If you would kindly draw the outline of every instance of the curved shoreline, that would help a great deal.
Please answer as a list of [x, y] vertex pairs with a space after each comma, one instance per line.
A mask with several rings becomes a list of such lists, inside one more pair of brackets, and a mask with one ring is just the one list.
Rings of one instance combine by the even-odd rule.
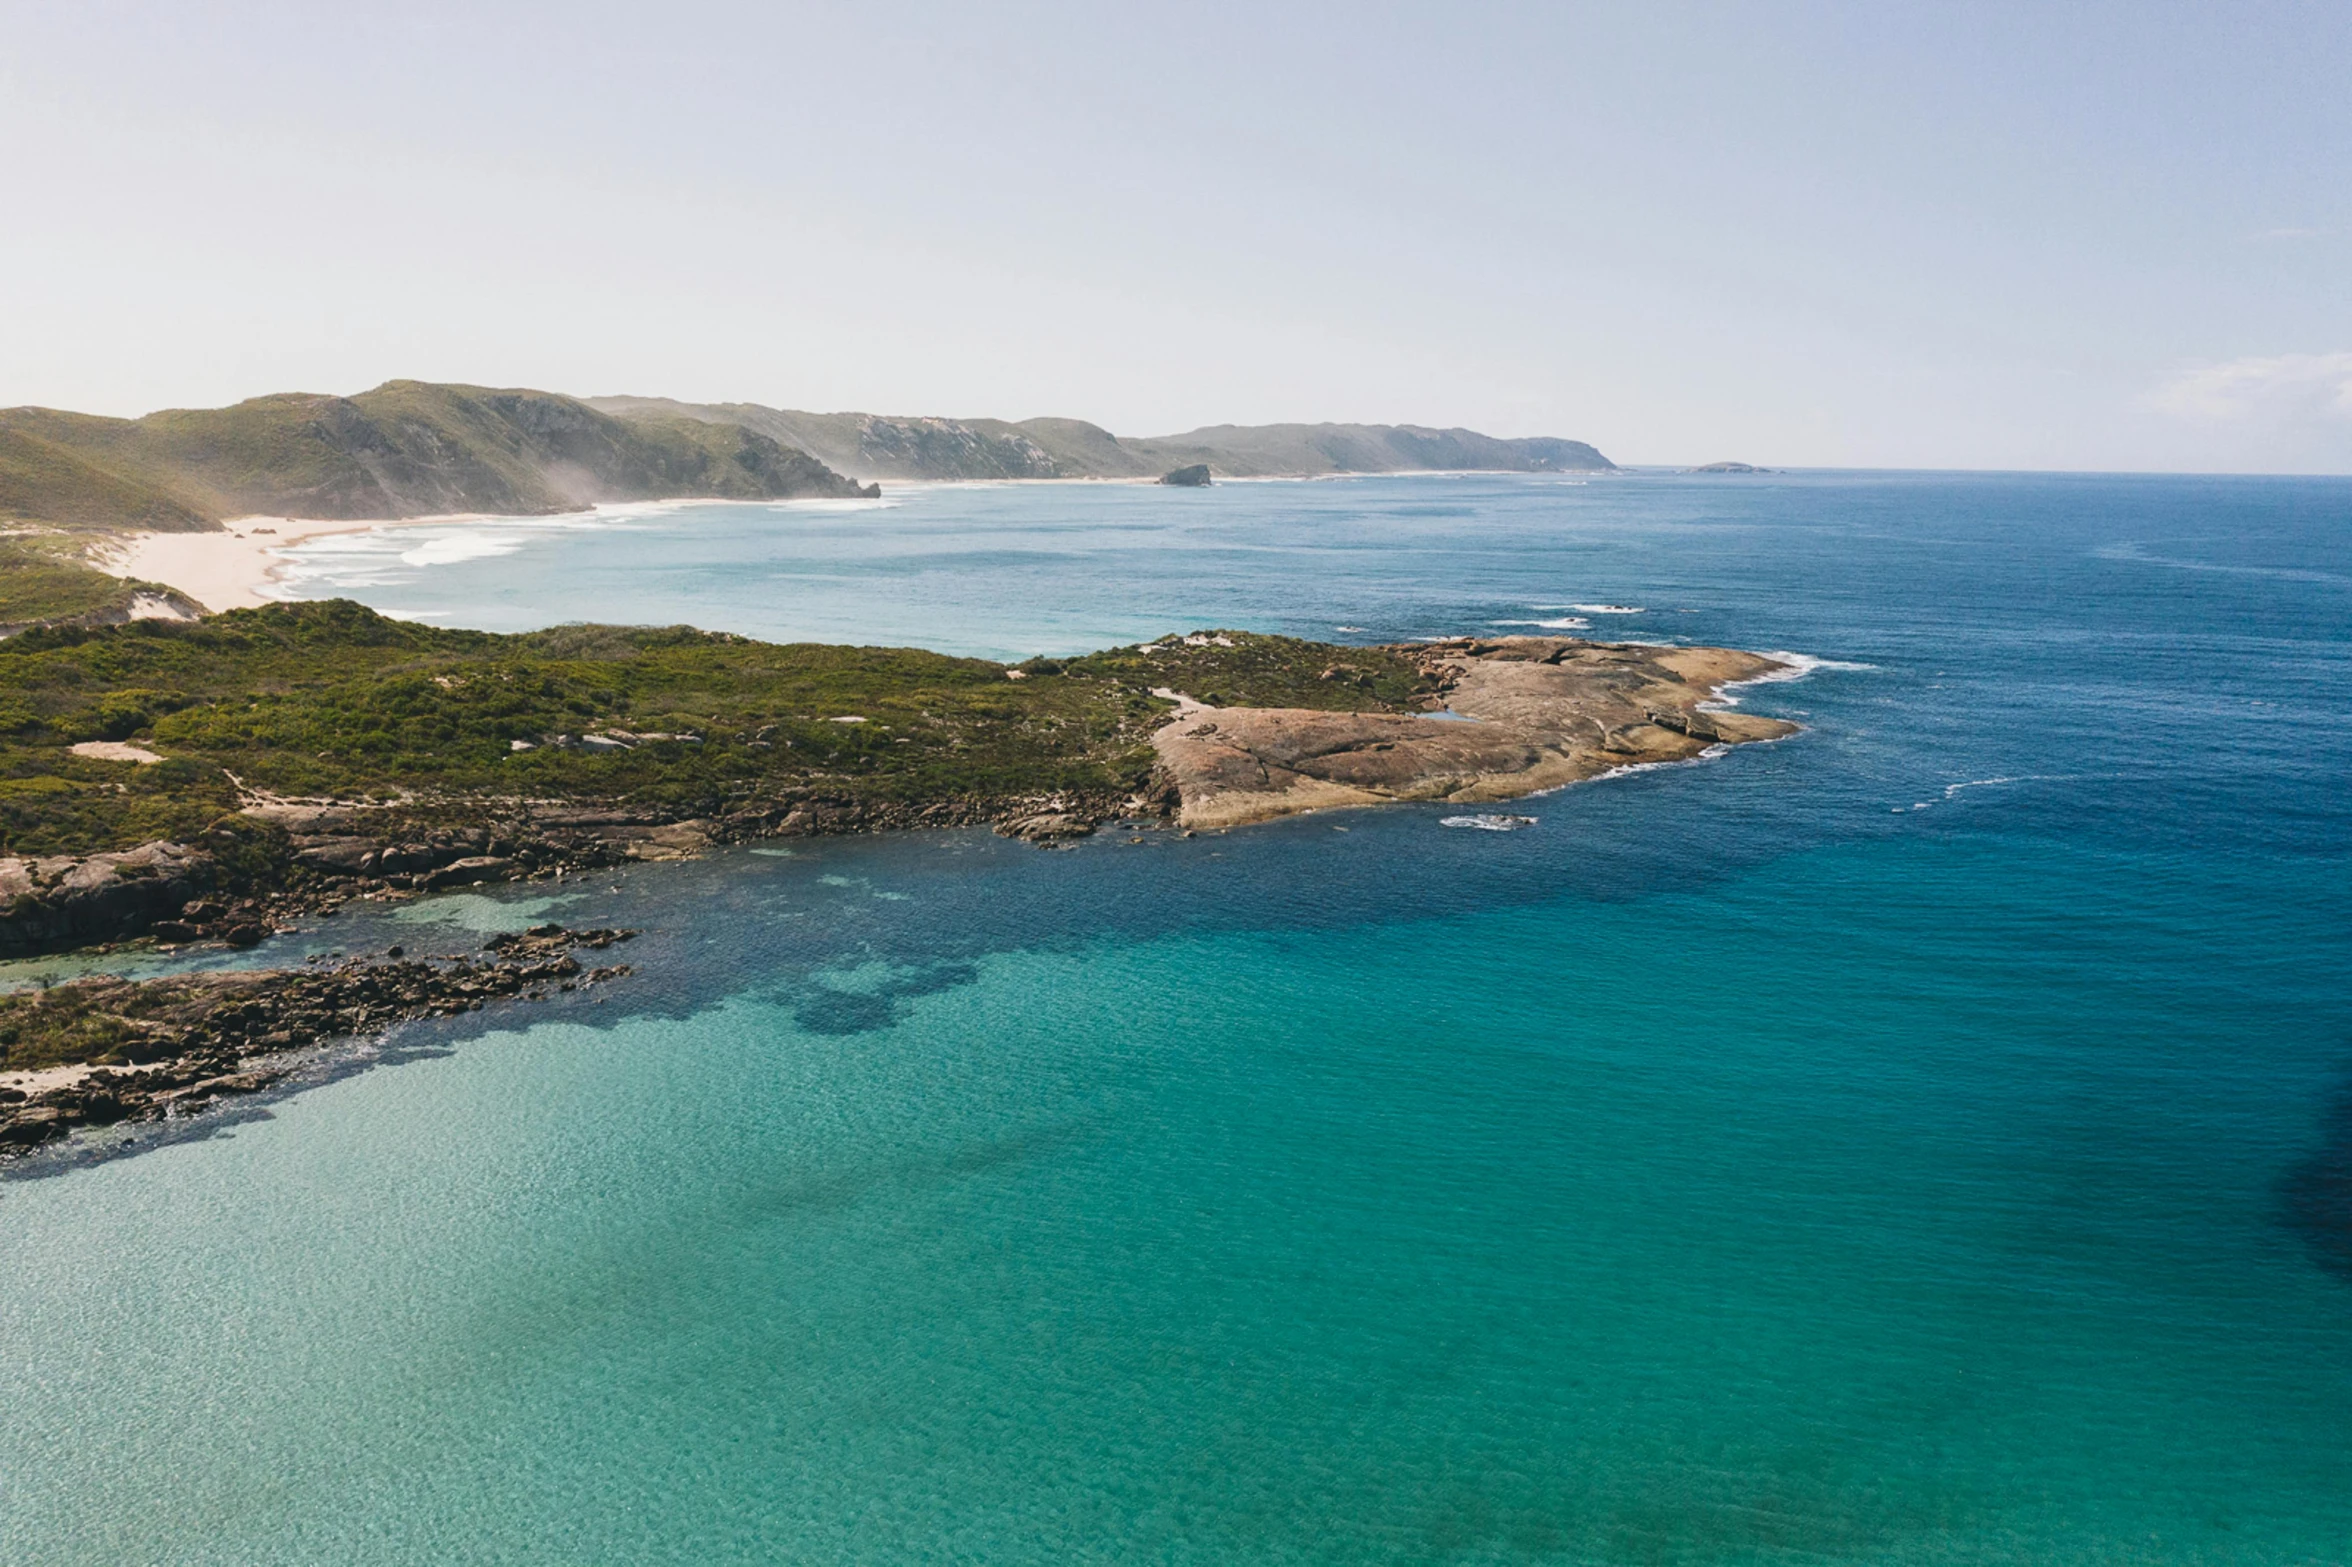
[[218, 531], [178, 533], [133, 533], [92, 544], [88, 556], [91, 564], [112, 575], [161, 583], [179, 591], [211, 611], [261, 607], [278, 599], [266, 591], [285, 568], [277, 552], [315, 538], [399, 526], [490, 520], [469, 516], [352, 521], [317, 521], [256, 516], [231, 520]]

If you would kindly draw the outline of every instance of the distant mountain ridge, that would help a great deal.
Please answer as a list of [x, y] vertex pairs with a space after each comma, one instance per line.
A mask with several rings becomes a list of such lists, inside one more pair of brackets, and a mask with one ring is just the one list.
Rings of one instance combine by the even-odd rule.
[[472, 512], [515, 515], [560, 512], [599, 502], [694, 497], [761, 499], [858, 496], [879, 493], [744, 425], [679, 417], [616, 418], [569, 397], [539, 391], [393, 381], [353, 397], [282, 393], [212, 410], [166, 410], [133, 421], [29, 407], [0, 410], [0, 517], [69, 526], [191, 531], [210, 528], [226, 517], [261, 514], [355, 520]]
[[0, 409], [0, 520], [84, 529], [209, 530], [227, 518], [257, 514], [358, 521], [462, 513], [543, 515], [611, 501], [705, 498], [748, 500], [872, 496], [879, 491], [844, 474], [901, 480], [1144, 479], [1203, 465], [1220, 478], [1442, 470], [1605, 471], [1615, 465], [1587, 443], [1547, 438], [1499, 439], [1466, 429], [1350, 424], [1220, 425], [1162, 438], [1121, 437], [1081, 419], [1039, 418], [1021, 421], [808, 413], [749, 404], [693, 404], [637, 396], [579, 399], [541, 391], [395, 380], [354, 396], [280, 393], [217, 409], [171, 409], [128, 420], [35, 407]]
[[1020, 421], [803, 412], [743, 403], [695, 404], [660, 398], [615, 396], [586, 398], [588, 406], [625, 418], [680, 417], [739, 425], [801, 450], [836, 468], [900, 480], [1107, 478], [1155, 478], [1172, 469], [1206, 463], [1218, 477], [1310, 476], [1408, 471], [1608, 471], [1616, 466], [1589, 443], [1553, 438], [1495, 438], [1469, 429], [1355, 424], [1218, 425], [1166, 437], [1121, 437], [1085, 421], [1050, 417]]

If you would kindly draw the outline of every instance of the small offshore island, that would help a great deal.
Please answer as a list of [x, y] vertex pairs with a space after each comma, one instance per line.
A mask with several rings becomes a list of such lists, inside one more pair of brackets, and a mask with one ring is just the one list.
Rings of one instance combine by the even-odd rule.
[[[1233, 631], [1202, 632], [1070, 659], [1005, 664], [904, 649], [771, 644], [688, 628], [572, 626], [513, 636], [422, 627], [336, 600], [241, 610], [200, 620], [44, 627], [0, 643], [0, 955], [136, 942], [256, 944], [295, 916], [352, 900], [565, 874], [763, 837], [983, 825], [1046, 845], [1084, 836], [1108, 820], [1190, 831], [1386, 801], [1485, 802], [1793, 731], [1794, 724], [1714, 708], [1724, 687], [1786, 667], [1756, 653], [1526, 636], [1356, 648]], [[293, 1006], [263, 1004], [289, 981], [91, 978], [0, 997], [0, 1151], [21, 1152], [89, 1123], [155, 1116], [277, 1080], [252, 1062], [411, 1016], [444, 1014], [561, 981], [562, 946], [613, 937], [546, 930], [538, 966], [309, 978]]]

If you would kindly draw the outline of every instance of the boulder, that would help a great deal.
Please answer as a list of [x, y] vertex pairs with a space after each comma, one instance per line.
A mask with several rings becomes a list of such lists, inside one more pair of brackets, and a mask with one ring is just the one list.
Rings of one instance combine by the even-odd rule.
[[994, 830], [1000, 835], [1042, 844], [1090, 835], [1095, 831], [1095, 824], [1085, 818], [1062, 812], [1047, 812], [1007, 819], [998, 823]]
[[74, 857], [0, 859], [0, 952], [114, 938], [144, 931], [159, 920], [178, 914], [186, 903], [212, 885], [217, 867], [211, 855], [184, 845], [157, 841], [130, 850]]
[[460, 858], [418, 879], [418, 885], [427, 888], [438, 888], [489, 881], [503, 881], [511, 879], [514, 873], [513, 861], [505, 857], [484, 855]]
[[375, 845], [368, 839], [352, 837], [324, 837], [309, 839], [296, 838], [296, 858], [302, 864], [331, 874], [356, 875], [372, 867], [368, 863], [375, 852]]

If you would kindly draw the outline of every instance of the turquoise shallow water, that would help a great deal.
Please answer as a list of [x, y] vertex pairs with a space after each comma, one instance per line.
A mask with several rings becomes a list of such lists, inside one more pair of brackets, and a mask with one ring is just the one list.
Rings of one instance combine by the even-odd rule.
[[[575, 618], [615, 572], [642, 578], [641, 616], [811, 636], [870, 612], [899, 640], [1011, 653], [1213, 623], [1379, 637], [1581, 616], [1632, 634], [1794, 648], [1836, 663], [1745, 699], [1810, 725], [1798, 740], [1545, 796], [1522, 834], [1447, 832], [1431, 808], [1320, 816], [1194, 841], [1108, 836], [1058, 855], [965, 834], [743, 851], [594, 884], [561, 914], [645, 925], [637, 977], [605, 1003], [404, 1032], [377, 1063], [162, 1146], [0, 1185], [0, 1559], [12, 1562], [2344, 1562], [2352, 1549], [2352, 822], [2352, 483], [1891, 475], [1719, 481], [1390, 480], [1178, 494], [1115, 488], [936, 489], [869, 513], [684, 511], [347, 586], [388, 605], [484, 624]], [[545, 908], [463, 899], [284, 939], [284, 949], [471, 933]]]

